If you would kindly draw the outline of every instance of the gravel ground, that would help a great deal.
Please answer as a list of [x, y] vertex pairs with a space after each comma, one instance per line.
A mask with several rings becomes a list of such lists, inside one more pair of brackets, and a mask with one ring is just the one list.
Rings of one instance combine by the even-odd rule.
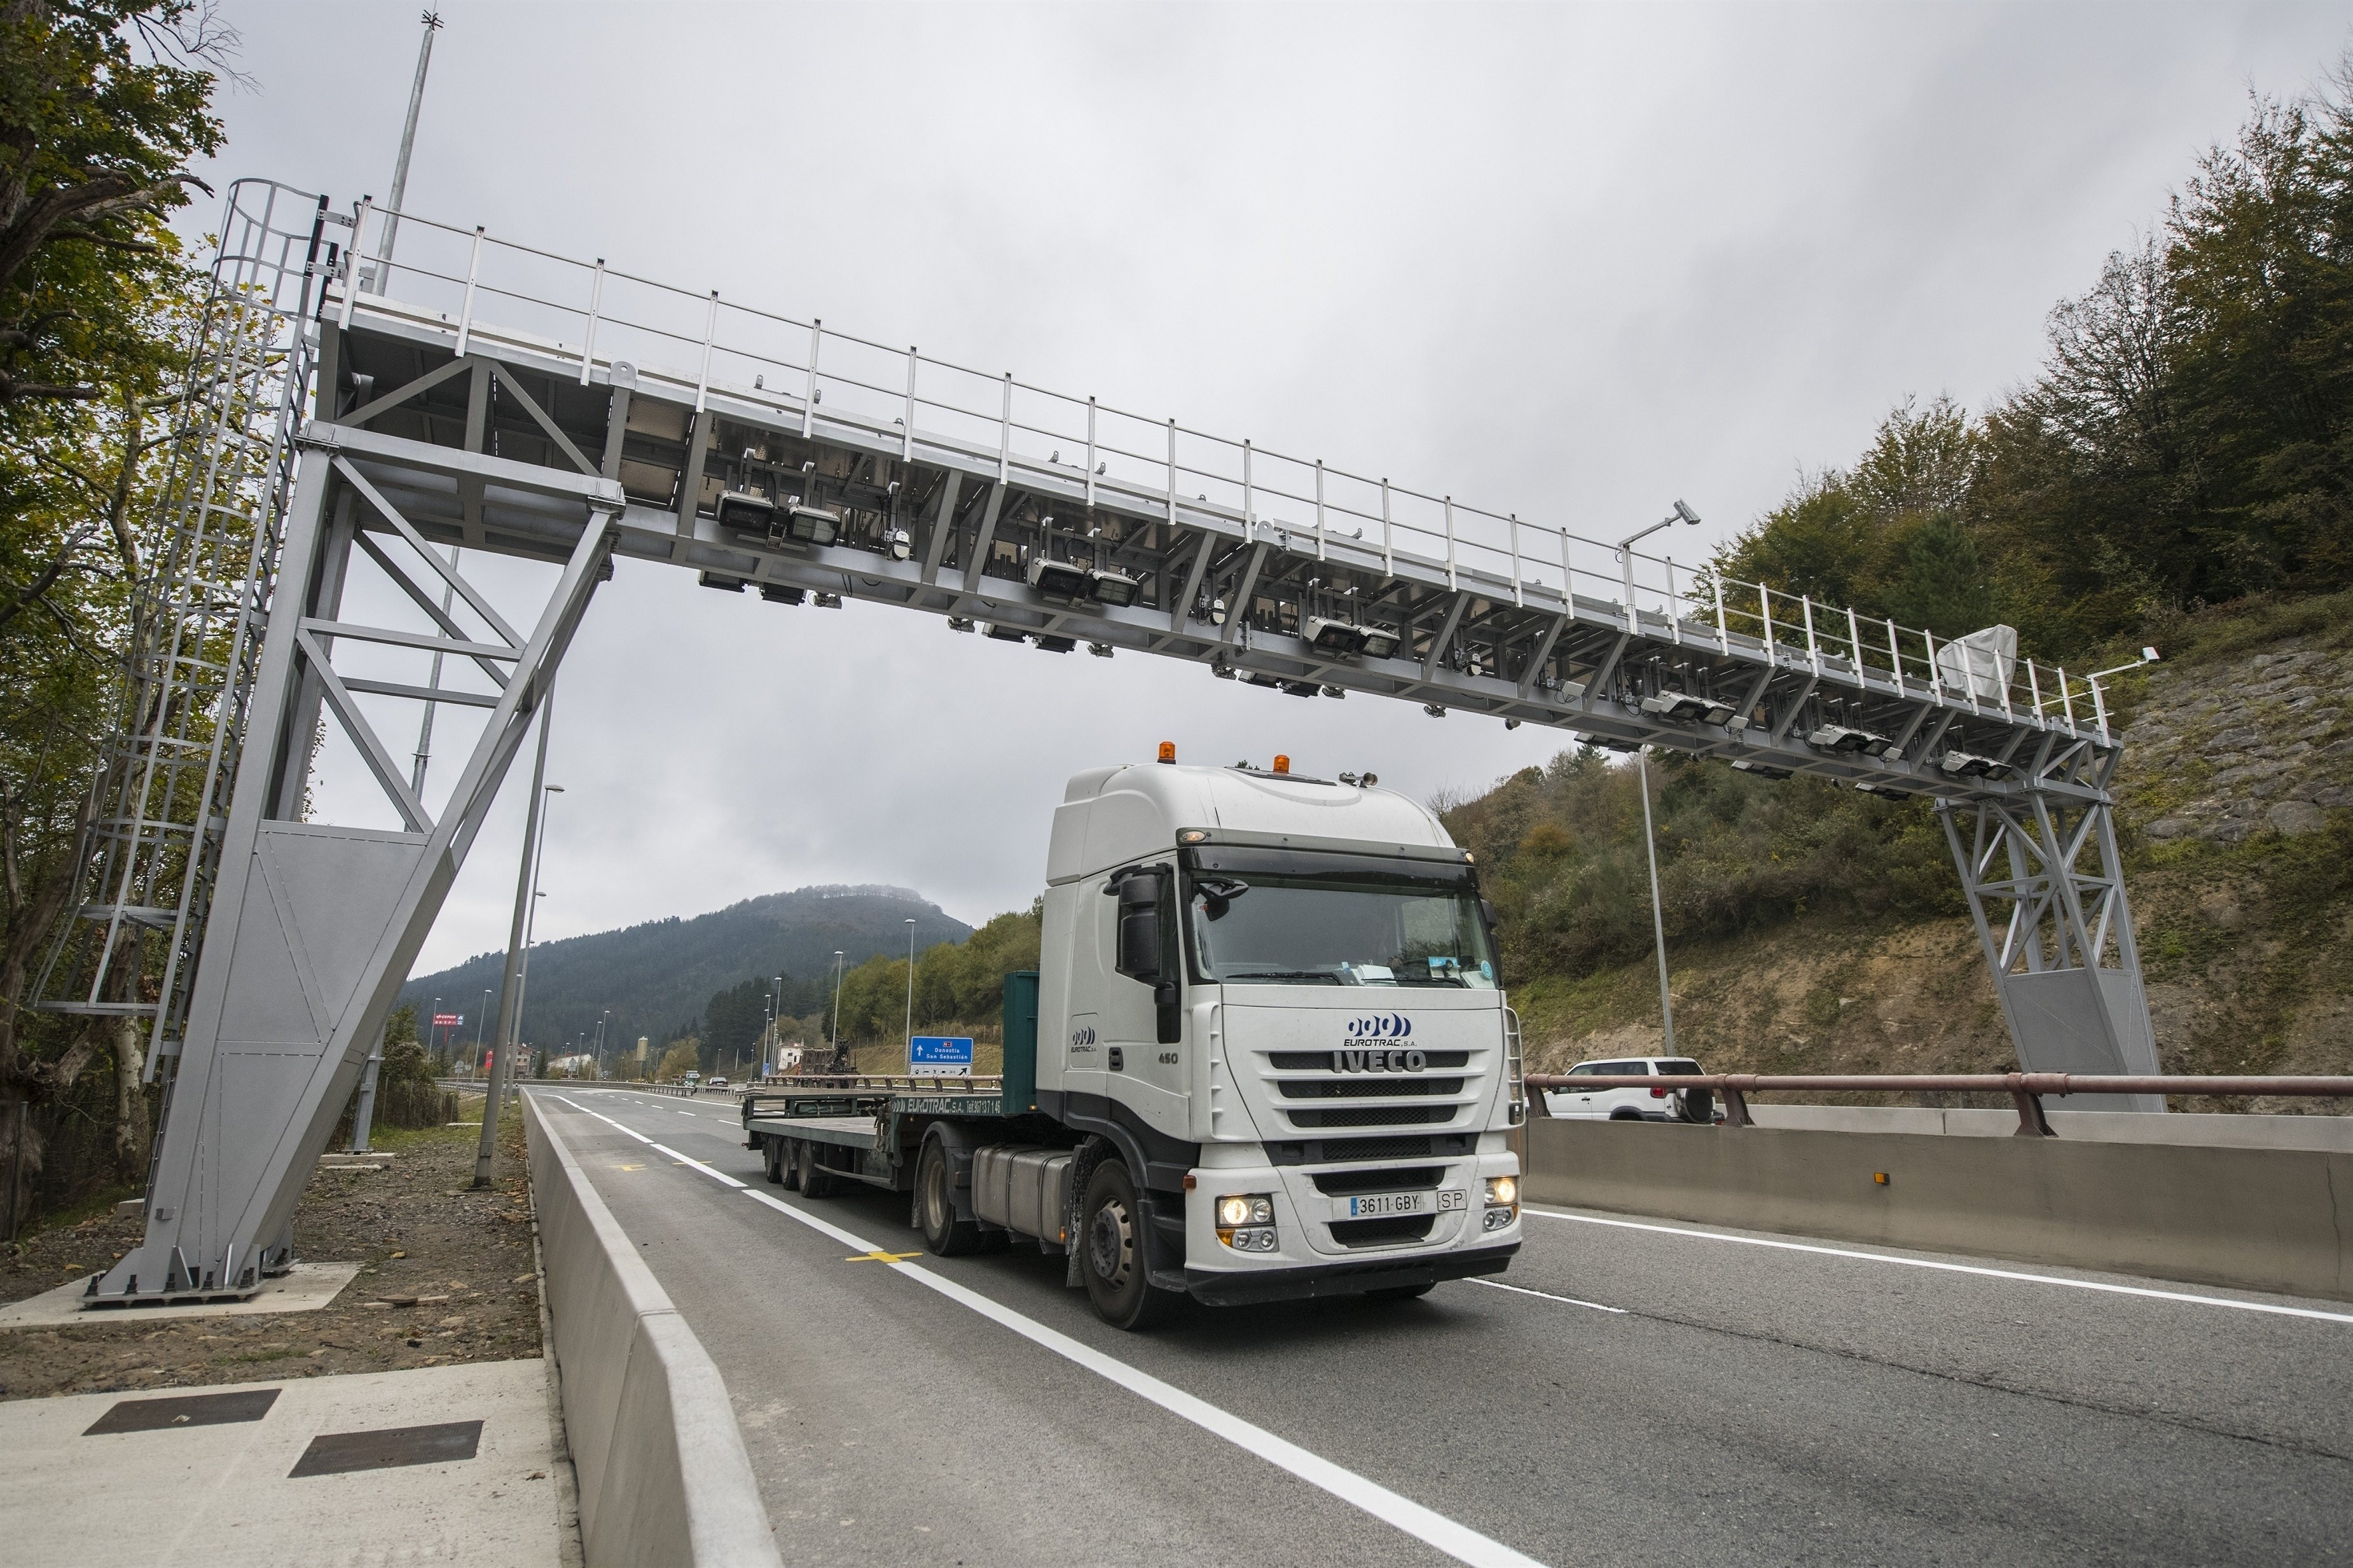
[[[294, 1220], [296, 1258], [306, 1262], [361, 1262], [363, 1270], [329, 1307], [307, 1312], [108, 1323], [102, 1316], [62, 1329], [0, 1329], [0, 1399], [234, 1383], [532, 1357], [541, 1354], [539, 1300], [520, 1117], [510, 1115], [502, 1128], [498, 1182], [485, 1192], [470, 1190], [478, 1131], [458, 1127], [379, 1135], [383, 1170], [315, 1172]], [[111, 1215], [28, 1237], [19, 1255], [0, 1258], [0, 1301], [20, 1300], [106, 1267], [142, 1238], [142, 1222]]]

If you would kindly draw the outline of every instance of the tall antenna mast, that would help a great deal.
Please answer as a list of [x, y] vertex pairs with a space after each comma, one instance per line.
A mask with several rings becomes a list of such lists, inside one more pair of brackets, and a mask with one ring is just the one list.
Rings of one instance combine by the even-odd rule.
[[422, 13], [423, 36], [406, 122], [399, 147], [385, 224], [377, 255], [379, 265], [375, 289], [379, 293], [385, 288], [386, 264], [392, 257], [420, 111], [434, 37], [443, 25], [438, 14], [428, 10]]

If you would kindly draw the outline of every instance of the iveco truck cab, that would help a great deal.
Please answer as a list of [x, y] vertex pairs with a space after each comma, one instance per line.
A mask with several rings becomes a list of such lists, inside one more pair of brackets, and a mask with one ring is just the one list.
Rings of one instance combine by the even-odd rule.
[[1104, 1150], [1072, 1193], [1075, 1267], [1104, 1316], [1116, 1322], [1155, 1315], [1180, 1293], [1214, 1304], [1331, 1294], [1419, 1295], [1441, 1279], [1501, 1270], [1519, 1246], [1518, 1164], [1509, 1137], [1524, 1114], [1516, 1026], [1500, 987], [1491, 923], [1472, 861], [1428, 809], [1393, 790], [1293, 773], [1280, 757], [1270, 770], [1148, 764], [1096, 770], [1073, 777], [1052, 820], [1038, 997], [1037, 1109]]

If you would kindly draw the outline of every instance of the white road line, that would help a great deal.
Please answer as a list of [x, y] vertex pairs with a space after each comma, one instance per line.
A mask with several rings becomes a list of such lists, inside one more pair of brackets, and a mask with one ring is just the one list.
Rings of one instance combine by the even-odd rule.
[[[1250, 1452], [1473, 1568], [1542, 1568], [1536, 1561], [1266, 1430], [945, 1278], [913, 1264], [893, 1262], [886, 1267], [1176, 1415]], [[673, 1154], [677, 1159], [861, 1254], [881, 1254], [885, 1248], [702, 1164]], [[574, 1104], [575, 1109], [629, 1132], [609, 1118]]]
[[2211, 1306], [2266, 1314], [2353, 1324], [2353, 1314], [2052, 1276], [1987, 1267], [1967, 1265], [1816, 1245], [1722, 1234], [1683, 1227], [1556, 1212], [1524, 1206], [1523, 1213], [1533, 1216], [1634, 1230], [1932, 1270], [2036, 1283], [2100, 1292]]
[[1610, 1314], [1628, 1315], [1628, 1310], [1508, 1284], [1476, 1277], [1468, 1277], [1463, 1282], [1574, 1305]]

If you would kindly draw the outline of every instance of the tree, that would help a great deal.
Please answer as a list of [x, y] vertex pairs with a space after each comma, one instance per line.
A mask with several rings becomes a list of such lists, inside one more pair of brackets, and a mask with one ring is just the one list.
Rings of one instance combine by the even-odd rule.
[[[61, 1020], [21, 1011], [33, 961], [76, 890], [74, 851], [111, 712], [138, 554], [135, 521], [151, 506], [162, 459], [175, 438], [169, 418], [195, 280], [165, 219], [200, 184], [185, 166], [221, 142], [208, 99], [236, 37], [192, 0], [0, 0], [0, 657], [10, 677], [0, 691], [0, 1140], [13, 1230], [40, 1169], [43, 1135], [31, 1112], [67, 1095], [86, 1066], [110, 1052], [115, 1064], [116, 1167], [127, 1181], [143, 1173], [147, 1115], [137, 1021]], [[149, 1000], [154, 977], [124, 973], [113, 1002]]]
[[665, 1047], [654, 1077], [657, 1082], [680, 1082], [688, 1071], [701, 1071], [701, 1040], [691, 1036], [684, 1038], [673, 1040]]

